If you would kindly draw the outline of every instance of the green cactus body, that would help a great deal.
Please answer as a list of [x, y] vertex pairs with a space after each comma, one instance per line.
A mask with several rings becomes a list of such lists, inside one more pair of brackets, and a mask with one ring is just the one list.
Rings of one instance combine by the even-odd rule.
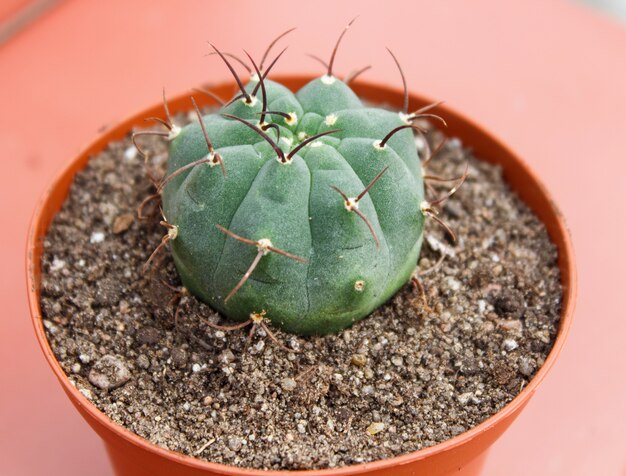
[[[324, 76], [307, 84], [295, 94], [276, 82], [265, 80], [267, 110], [291, 113], [291, 121], [279, 115], [265, 115], [265, 123], [275, 123], [281, 131], [277, 145], [287, 154], [302, 141], [321, 132], [340, 129], [301, 148], [287, 163], [280, 163], [273, 147], [249, 126], [221, 114], [231, 114], [258, 126], [262, 104], [259, 93], [249, 105], [241, 98], [202, 119], [215, 150], [222, 159], [226, 175], [214, 163], [202, 163], [182, 172], [165, 185], [162, 195], [165, 217], [178, 231], [171, 243], [174, 259], [184, 286], [193, 294], [233, 320], [246, 321], [253, 312], [267, 311], [267, 318], [280, 329], [303, 335], [332, 333], [352, 325], [389, 299], [410, 277], [420, 252], [424, 218], [420, 208], [424, 198], [422, 174], [411, 129], [400, 130], [382, 147], [376, 145], [391, 130], [406, 123], [397, 112], [365, 106], [348, 85], [333, 77]], [[168, 174], [207, 156], [208, 147], [198, 122], [188, 125], [171, 141]], [[263, 255], [247, 281], [226, 303], [224, 298], [233, 290], [259, 253], [258, 248], [237, 240], [218, 229], [218, 225], [248, 240], [270, 240], [272, 246], [306, 260], [297, 260], [272, 252]], [[350, 211], [341, 195], [332, 186], [342, 189], [348, 197], [356, 197], [387, 166], [387, 170], [358, 203], [358, 210], [368, 219], [372, 229], [357, 213]], [[268, 128], [265, 133], [276, 141], [276, 129]], [[257, 82], [252, 80], [245, 88], [251, 93]]]

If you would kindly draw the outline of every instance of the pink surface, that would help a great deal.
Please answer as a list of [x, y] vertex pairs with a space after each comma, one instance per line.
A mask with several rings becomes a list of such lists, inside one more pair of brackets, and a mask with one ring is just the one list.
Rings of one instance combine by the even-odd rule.
[[10, 19], [28, 6], [34, 2], [31, 0], [3, 0], [0, 4], [0, 25], [5, 21]]
[[205, 58], [208, 39], [233, 52], [245, 47], [258, 56], [271, 36], [291, 26], [300, 26], [289, 40], [290, 50], [277, 71], [318, 71], [318, 65], [304, 56], [307, 51], [327, 56], [338, 31], [355, 13], [361, 13], [337, 58], [337, 72], [373, 63], [368, 79], [400, 84], [384, 46], [392, 47], [405, 68], [411, 89], [445, 101], [486, 125], [529, 161], [552, 191], [571, 227], [578, 260], [580, 287], [577, 317], [562, 357], [522, 416], [494, 447], [487, 463], [485, 475], [626, 475], [625, 439], [626, 415], [626, 357], [623, 344], [626, 328], [622, 270], [626, 261], [623, 217], [626, 140], [626, 29], [581, 8], [554, 1], [503, 2], [484, 0], [470, 2], [316, 2], [309, 12], [281, 2], [95, 2], [66, 1], [0, 48], [1, 86], [0, 145], [5, 171], [1, 176], [2, 263], [1, 288], [3, 316], [0, 322], [0, 361], [3, 384], [0, 393], [0, 473], [10, 475], [112, 475], [102, 444], [69, 404], [41, 356], [28, 321], [23, 266], [23, 248], [30, 215], [42, 191], [62, 165], [96, 134], [99, 128], [158, 100], [162, 86], [177, 92], [206, 81], [227, 79], [227, 70], [214, 58]]

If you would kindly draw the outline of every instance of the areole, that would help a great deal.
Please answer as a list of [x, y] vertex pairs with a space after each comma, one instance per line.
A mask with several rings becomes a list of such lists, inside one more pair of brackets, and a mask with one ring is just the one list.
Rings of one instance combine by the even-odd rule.
[[[544, 223], [552, 240], [558, 248], [563, 295], [562, 310], [559, 332], [553, 348], [545, 362], [531, 381], [516, 398], [495, 415], [465, 433], [438, 445], [394, 458], [335, 469], [307, 471], [264, 471], [227, 466], [196, 459], [158, 447], [113, 422], [82, 395], [70, 382], [56, 360], [47, 341], [43, 326], [40, 305], [40, 263], [43, 239], [50, 223], [64, 201], [76, 172], [83, 168], [91, 156], [103, 150], [110, 142], [122, 139], [135, 127], [145, 127], [144, 117], [164, 118], [163, 105], [159, 103], [131, 117], [106, 131], [69, 163], [42, 198], [34, 215], [27, 243], [27, 281], [30, 309], [36, 335], [45, 357], [69, 398], [84, 418], [105, 442], [116, 473], [121, 476], [164, 475], [219, 475], [264, 476], [298, 474], [314, 476], [335, 475], [413, 475], [417, 474], [440, 475], [452, 474], [463, 475], [479, 474], [486, 451], [520, 413], [558, 357], [567, 336], [574, 312], [577, 283], [573, 252], [569, 234], [562, 216], [546, 190], [528, 166], [496, 138], [477, 124], [446, 106], [438, 106], [438, 111], [448, 122], [447, 134], [458, 137], [483, 160], [500, 165], [510, 186]], [[352, 86], [360, 97], [373, 103], [402, 106], [404, 92], [390, 87], [357, 81]], [[185, 93], [168, 100], [172, 114], [193, 110], [189, 94]], [[311, 80], [314, 76], [295, 75], [291, 76], [277, 76], [276, 80], [293, 90], [297, 90]], [[231, 82], [210, 87], [212, 91], [221, 97], [230, 97], [236, 90]], [[428, 98], [410, 94], [410, 111], [433, 103]], [[208, 96], [199, 101], [199, 106], [216, 105], [215, 101]]]

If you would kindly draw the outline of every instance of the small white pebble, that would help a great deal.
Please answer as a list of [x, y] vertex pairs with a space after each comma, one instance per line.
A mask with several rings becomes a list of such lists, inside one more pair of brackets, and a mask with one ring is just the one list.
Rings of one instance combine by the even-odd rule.
[[419, 150], [417, 151], [422, 151], [425, 149], [426, 143], [423, 137], [419, 136], [416, 136], [414, 140], [415, 142], [416, 148]]
[[520, 372], [524, 375], [528, 377], [531, 376], [535, 369], [535, 364], [534, 360], [527, 357], [521, 357], [518, 363]]
[[306, 432], [307, 421], [302, 420], [297, 424], [297, 428], [298, 432], [302, 434]]
[[384, 423], [380, 422], [373, 422], [368, 426], [367, 431], [371, 436], [373, 436], [383, 431], [385, 427]]
[[65, 261], [54, 257], [53, 261], [50, 268], [51, 271], [57, 271], [61, 269], [66, 265]]
[[191, 408], [191, 407], [190, 403], [186, 402], [183, 404], [183, 408], [185, 411], [189, 411]]
[[228, 364], [235, 361], [237, 359], [236, 358], [233, 352], [228, 348], [227, 349], [222, 352], [222, 353], [218, 355], [218, 360], [223, 363]]
[[227, 445], [230, 450], [237, 452], [242, 448], [243, 442], [240, 438], [236, 437], [232, 437], [228, 439], [228, 441]]
[[478, 301], [478, 308], [480, 313], [483, 314], [486, 309], [486, 301], [481, 299], [479, 300]]
[[297, 338], [293, 337], [289, 340], [289, 345], [291, 349], [298, 351], [300, 348], [300, 344]]
[[460, 290], [461, 288], [461, 283], [457, 280], [451, 276], [447, 276], [449, 277], [446, 277], [446, 283], [451, 290], [456, 291]]
[[508, 338], [503, 341], [503, 348], [508, 352], [510, 352], [514, 350], [518, 347], [518, 343], [513, 339]]
[[433, 251], [438, 251], [446, 255], [454, 258], [456, 255], [456, 250], [450, 246], [442, 242], [432, 235], [426, 235], [426, 240], [428, 244]]
[[192, 366], [192, 371], [195, 373], [199, 372], [202, 368], [201, 364], [195, 363]]
[[81, 363], [86, 364], [90, 363], [90, 357], [86, 354], [80, 354], [79, 357], [78, 357]]
[[124, 153], [124, 158], [129, 161], [134, 160], [137, 155], [137, 151], [136, 147], [132, 146], [126, 149]]
[[218, 329], [215, 333], [215, 337], [219, 339], [223, 339], [225, 337], [225, 333], [223, 331], [219, 330]]
[[167, 154], [159, 154], [155, 156], [152, 159], [153, 164], [158, 165], [165, 162], [167, 160], [168, 156]]
[[535, 337], [542, 342], [547, 344], [550, 343], [550, 336], [548, 331], [546, 330], [540, 330], [535, 333]]
[[288, 391], [294, 391], [297, 386], [297, 384], [295, 380], [291, 378], [284, 378], [281, 382], [281, 386], [283, 390]]
[[391, 358], [391, 362], [396, 366], [399, 367], [403, 365], [403, 358], [399, 356], [394, 356]]
[[472, 399], [473, 395], [471, 392], [467, 392], [462, 394], [457, 397], [458, 402], [464, 405], [468, 404]]
[[80, 363], [74, 363], [71, 367], [71, 371], [74, 373], [79, 373], [81, 369], [81, 367]]
[[482, 241], [481, 245], [483, 249], [487, 249], [494, 243], [495, 239], [493, 236], [489, 236], [491, 237], [486, 238]]
[[449, 139], [447, 143], [450, 148], [455, 148], [457, 149], [462, 147], [462, 143], [460, 139], [457, 137], [453, 137]]
[[81, 388], [79, 391], [84, 397], [90, 400], [94, 399], [93, 398], [93, 396], [90, 390], [88, 389]]
[[90, 243], [94, 244], [103, 242], [105, 238], [105, 234], [104, 233], [100, 231], [96, 231], [91, 234], [90, 239]]

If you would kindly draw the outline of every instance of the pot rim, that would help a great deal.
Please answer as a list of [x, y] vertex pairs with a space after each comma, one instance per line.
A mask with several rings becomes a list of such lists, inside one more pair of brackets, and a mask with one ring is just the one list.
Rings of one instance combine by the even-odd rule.
[[[562, 290], [562, 306], [557, 337], [544, 363], [523, 390], [497, 413], [463, 433], [436, 445], [391, 458], [342, 467], [316, 470], [265, 470], [232, 466], [199, 459], [157, 446], [113, 421], [101, 411], [72, 384], [54, 356], [44, 330], [40, 306], [40, 263], [42, 242], [49, 225], [46, 221], [45, 213], [55, 192], [69, 177], [72, 181], [76, 162], [87, 162], [88, 157], [101, 150], [109, 143], [123, 137], [147, 117], [154, 116], [154, 110], [159, 108], [161, 104], [147, 108], [108, 128], [66, 164], [39, 200], [32, 218], [27, 240], [26, 255], [26, 280], [30, 312], [38, 342], [48, 363], [65, 391], [93, 418], [123, 439], [132, 444], [169, 460], [201, 470], [207, 470], [226, 475], [253, 476], [284, 476], [290, 474], [301, 474], [310, 476], [349, 475], [407, 464], [459, 447], [495, 426], [500, 422], [518, 411], [526, 404], [553, 365], [562, 349], [570, 328], [574, 313], [577, 290], [577, 278], [573, 248], [569, 231], [562, 215], [551, 196], [531, 168], [497, 137], [479, 124], [444, 104], [437, 107], [440, 114], [446, 118], [453, 117], [475, 131], [517, 161], [547, 200], [556, 225], [549, 231], [551, 240], [558, 248]], [[358, 80], [351, 86], [359, 96], [366, 99], [376, 90], [390, 97], [390, 105], [402, 99], [403, 91], [383, 84]], [[274, 81], [304, 84], [318, 76], [313, 75], [287, 75], [275, 75]], [[186, 110], [179, 104], [190, 96], [189, 91], [172, 97], [169, 101], [172, 114]], [[428, 104], [434, 102], [425, 96], [409, 92], [410, 104]], [[198, 105], [212, 104], [211, 100], [203, 98]], [[546, 219], [539, 218], [546, 227]]]

